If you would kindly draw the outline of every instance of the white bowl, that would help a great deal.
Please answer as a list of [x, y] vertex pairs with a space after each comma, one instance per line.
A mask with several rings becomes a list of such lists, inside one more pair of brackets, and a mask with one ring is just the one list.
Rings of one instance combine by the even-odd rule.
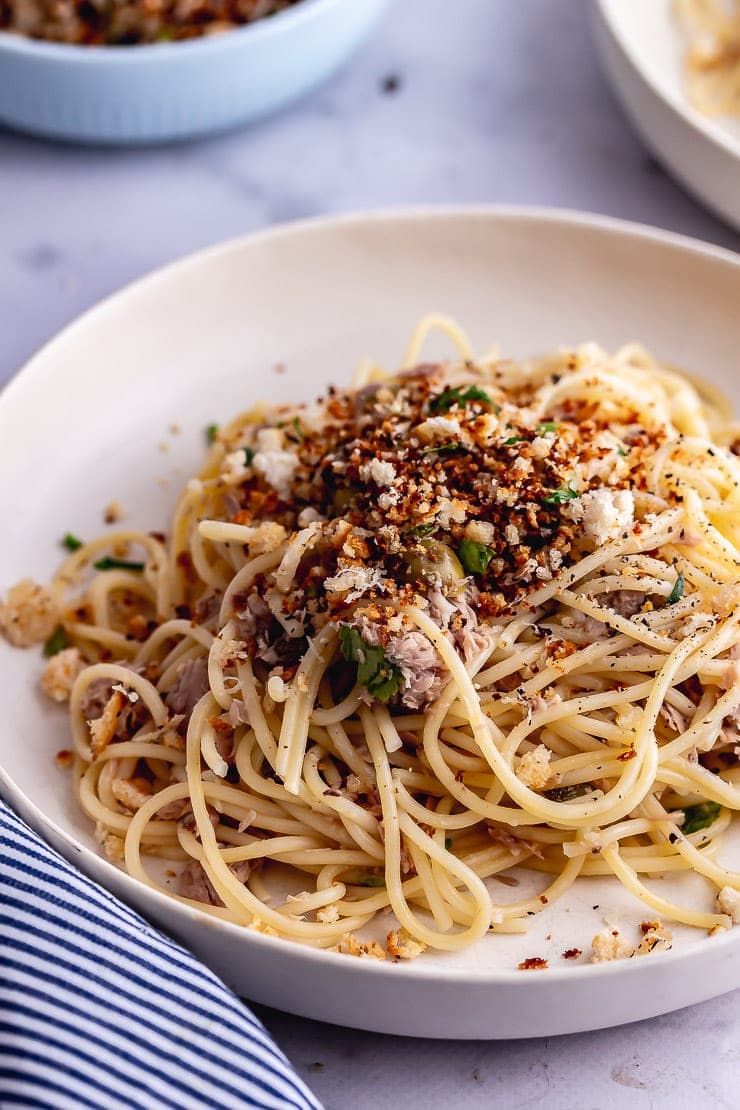
[[671, 0], [597, 0], [594, 10], [595, 35], [606, 73], [618, 97], [640, 135], [661, 161], [701, 202], [740, 230], [740, 119], [706, 117], [691, 106], [686, 93], [683, 70], [684, 42], [673, 18]]
[[39, 41], [0, 31], [0, 121], [21, 130], [58, 139], [113, 144], [135, 144], [196, 137], [254, 121], [307, 93], [343, 64], [370, 30], [389, 0], [303, 0], [295, 6], [226, 33], [177, 42], [124, 46], [80, 46]]
[[[85, 315], [37, 354], [0, 397], [0, 514], [7, 536], [0, 548], [0, 585], [29, 574], [43, 581], [59, 558], [58, 537], [68, 531], [90, 537], [101, 529], [103, 507], [114, 497], [124, 502], [130, 523], [157, 530], [167, 518], [181, 483], [200, 464], [205, 424], [224, 419], [258, 399], [310, 399], [330, 381], [347, 382], [359, 358], [371, 352], [389, 366], [399, 359], [413, 320], [431, 308], [455, 314], [481, 350], [497, 339], [505, 352], [520, 356], [592, 337], [609, 347], [640, 338], [662, 357], [737, 393], [739, 259], [728, 253], [678, 237], [606, 219], [553, 212], [455, 209], [345, 218], [287, 226], [205, 251], [139, 282]], [[587, 951], [605, 916], [635, 930], [646, 910], [614, 880], [584, 880], [522, 936], [489, 936], [468, 951], [450, 956], [430, 953], [410, 964], [382, 964], [300, 946], [218, 921], [142, 886], [98, 855], [88, 820], [75, 808], [68, 774], [55, 768], [54, 752], [69, 745], [66, 714], [43, 700], [36, 683], [43, 664], [37, 652], [21, 652], [1, 644], [0, 787], [20, 814], [81, 868], [185, 942], [240, 992], [258, 1001], [318, 1019], [391, 1033], [454, 1038], [531, 1037], [595, 1028], [644, 1018], [722, 993], [740, 984], [740, 930], [712, 939], [677, 926], [673, 951], [609, 965], [572, 965], [559, 955], [573, 945]], [[660, 888], [710, 907], [711, 895], [700, 880], [663, 878]], [[533, 974], [517, 971], [517, 963], [531, 955], [549, 956], [550, 970]], [[738, 834], [730, 847], [730, 860], [740, 863]], [[179, 436], [167, 433], [174, 421], [183, 428]]]

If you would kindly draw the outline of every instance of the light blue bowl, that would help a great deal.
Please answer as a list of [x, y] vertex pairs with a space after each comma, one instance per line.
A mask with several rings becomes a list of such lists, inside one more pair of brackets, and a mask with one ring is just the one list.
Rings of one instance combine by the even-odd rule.
[[365, 37], [390, 0], [302, 0], [295, 6], [230, 32], [181, 42], [119, 47], [90, 47], [41, 42], [0, 31], [0, 121], [12, 127], [47, 137], [73, 141], [114, 144], [148, 143], [195, 137], [254, 121], [308, 92], [338, 68]]

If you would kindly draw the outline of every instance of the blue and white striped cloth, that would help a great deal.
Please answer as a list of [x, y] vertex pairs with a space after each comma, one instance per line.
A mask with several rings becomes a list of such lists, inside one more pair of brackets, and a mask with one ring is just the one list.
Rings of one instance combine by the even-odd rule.
[[71, 1110], [79, 1108], [154, 1110], [216, 1108], [269, 1108], [273, 1110], [322, 1110], [256, 1018], [221, 981], [189, 953], [83, 875], [51, 849], [0, 800], [0, 1106]]

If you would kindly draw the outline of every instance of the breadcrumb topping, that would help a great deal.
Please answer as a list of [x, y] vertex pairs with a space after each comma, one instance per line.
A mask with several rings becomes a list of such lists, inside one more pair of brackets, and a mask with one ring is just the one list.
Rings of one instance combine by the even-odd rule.
[[70, 647], [59, 652], [48, 661], [41, 678], [41, 688], [46, 695], [56, 702], [63, 702], [69, 699], [72, 688], [77, 677], [86, 665], [77, 647]]
[[671, 949], [673, 939], [670, 930], [664, 927], [660, 920], [642, 922], [640, 926], [642, 937], [636, 951], [638, 955], [647, 955], [657, 951], [666, 951]]
[[376, 941], [364, 942], [360, 942], [352, 932], [349, 932], [342, 937], [337, 949], [340, 953], [351, 955], [359, 958], [370, 958], [380, 960], [385, 960], [386, 956], [386, 952]]
[[545, 745], [541, 744], [532, 750], [525, 753], [518, 761], [516, 772], [519, 779], [524, 785], [534, 790], [542, 790], [546, 788], [551, 778], [550, 763], [552, 753]]
[[717, 896], [717, 907], [720, 912], [729, 916], [735, 925], [740, 924], [740, 892], [729, 886], [725, 886], [719, 892]]
[[[287, 572], [259, 574], [234, 600], [233, 617], [250, 656], [280, 667], [288, 678], [313, 637], [330, 621], [352, 624], [364, 635], [372, 625], [375, 647], [408, 657], [413, 628], [398, 617], [399, 606], [421, 606], [449, 633], [466, 661], [482, 646], [478, 629], [526, 602], [527, 595], [600, 544], [643, 526], [632, 492], [646, 489], [649, 461], [667, 436], [663, 426], [645, 427], [628, 404], [619, 415], [613, 407], [571, 398], [538, 406], [539, 387], [525, 376], [513, 387], [509, 364], [467, 364], [425, 364], [353, 391], [332, 388], [312, 405], [284, 405], [260, 412], [219, 435], [214, 447], [216, 520], [242, 525], [250, 557], [286, 546]], [[425, 663], [424, 689], [411, 689], [412, 659], [397, 693], [407, 708], [420, 708], [439, 688], [439, 667], [433, 658]], [[536, 758], [523, 757], [522, 774], [547, 782]], [[587, 356], [575, 353], [564, 372], [578, 371]], [[311, 527], [310, 543], [304, 543], [300, 530]]]
[[4, 600], [0, 602], [0, 630], [13, 645], [20, 647], [30, 647], [44, 642], [51, 636], [59, 621], [60, 613], [58, 605], [52, 593], [48, 588], [37, 583], [29, 578], [20, 581], [8, 590]]
[[120, 691], [114, 691], [108, 700], [100, 717], [88, 721], [91, 740], [91, 748], [94, 758], [100, 754], [108, 745], [115, 735], [119, 716], [125, 700]]
[[597, 963], [629, 958], [635, 955], [635, 949], [618, 930], [607, 928], [592, 938], [593, 955], [590, 962]]
[[386, 943], [386, 950], [388, 954], [397, 959], [411, 960], [419, 957], [427, 948], [426, 944], [413, 938], [403, 927], [396, 930], [392, 930], [387, 934]]
[[122, 863], [125, 857], [124, 842], [122, 838], [109, 833], [105, 826], [100, 822], [96, 822], [94, 833], [95, 840], [102, 846], [106, 858], [112, 862], [117, 863]]

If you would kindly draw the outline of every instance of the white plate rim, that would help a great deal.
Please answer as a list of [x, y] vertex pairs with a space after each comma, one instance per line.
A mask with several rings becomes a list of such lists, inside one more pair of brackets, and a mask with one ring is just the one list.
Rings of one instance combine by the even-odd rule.
[[675, 93], [658, 80], [652, 70], [642, 65], [633, 51], [630, 39], [623, 34], [612, 18], [612, 8], [613, 0], [597, 0], [597, 11], [605, 28], [629, 63], [654, 95], [678, 115], [700, 137], [709, 141], [740, 161], [740, 142], [729, 132], [715, 123], [711, 117], [706, 117], [693, 107], [687, 97]]
[[[131, 293], [142, 293], [169, 279], [171, 275], [250, 245], [293, 235], [316, 234], [339, 227], [398, 222], [433, 222], [469, 218], [485, 220], [518, 220], [607, 233], [621, 238], [649, 242], [710, 259], [735, 269], [740, 281], [740, 255], [731, 250], [680, 233], [606, 215], [558, 207], [450, 204], [383, 208], [296, 220], [224, 240], [204, 249], [193, 251], [128, 283], [78, 315], [31, 354], [0, 391], [0, 400], [24, 387], [35, 363], [56, 343], [67, 339], [115, 302]], [[110, 889], [97, 875], [108, 875], [118, 890], [130, 891], [129, 905], [137, 906], [150, 901], [167, 914], [228, 935], [249, 946], [258, 958], [260, 949], [275, 954], [288, 950], [303, 961], [328, 971], [346, 964], [347, 957], [336, 952], [266, 935], [220, 919], [179, 903], [156, 889], [144, 885], [81, 842], [52, 820], [16, 785], [0, 763], [0, 793], [22, 819], [43, 836], [60, 846], [61, 854], [95, 881]], [[522, 994], [542, 980], [537, 976], [525, 976], [517, 969], [462, 969], [443, 967], [421, 960], [401, 963], [354, 959], [353, 977], [373, 976], [398, 981], [399, 971], [404, 980], [479, 988], [520, 984]], [[617, 960], [612, 962], [575, 964], [549, 968], [546, 982], [554, 986], [595, 977], [629, 979], [644, 975], [640, 960]], [[717, 959], [735, 952], [740, 944], [740, 927], [712, 939], [712, 956]], [[669, 959], [672, 969], [697, 960], [696, 944], [656, 958]], [[137, 910], [146, 918], [147, 910]]]

